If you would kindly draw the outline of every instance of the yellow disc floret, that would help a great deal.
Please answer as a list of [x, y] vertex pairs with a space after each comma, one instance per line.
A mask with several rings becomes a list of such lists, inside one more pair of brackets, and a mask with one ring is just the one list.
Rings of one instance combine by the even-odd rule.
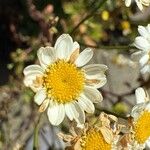
[[146, 141], [150, 136], [150, 112], [146, 111], [144, 111], [139, 117], [137, 121], [134, 123], [135, 139], [138, 143], [142, 144], [146, 142]]
[[96, 130], [96, 129], [93, 128], [91, 129], [88, 131], [87, 131], [86, 135], [83, 136], [81, 142], [81, 146], [83, 150], [111, 150], [111, 144], [107, 143], [104, 138], [101, 132], [101, 131]]
[[75, 64], [70, 63], [64, 60], [58, 60], [58, 61], [50, 65], [46, 70], [45, 74], [43, 78], [43, 86], [46, 88], [48, 97], [53, 100], [59, 103], [66, 103], [77, 99], [82, 91], [84, 87], [85, 78], [84, 77], [84, 72], [75, 66]]

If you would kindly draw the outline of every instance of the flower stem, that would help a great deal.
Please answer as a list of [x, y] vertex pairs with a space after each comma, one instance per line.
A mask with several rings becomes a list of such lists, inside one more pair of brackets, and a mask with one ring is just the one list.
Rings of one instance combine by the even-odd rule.
[[39, 139], [38, 141], [39, 133], [38, 135], [39, 131], [39, 125], [41, 117], [42, 114], [41, 113], [35, 125], [34, 131], [33, 144], [33, 150], [39, 150]]

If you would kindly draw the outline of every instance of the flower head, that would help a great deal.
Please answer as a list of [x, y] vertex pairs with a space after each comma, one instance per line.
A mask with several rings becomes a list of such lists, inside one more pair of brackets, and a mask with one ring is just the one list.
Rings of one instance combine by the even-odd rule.
[[141, 67], [141, 73], [145, 74], [146, 73], [150, 73], [150, 25], [149, 23], [146, 27], [140, 26], [139, 25], [138, 30], [140, 34], [140, 36], [136, 37], [134, 44], [139, 50], [140, 48], [140, 51], [133, 53], [132, 56], [134, 60], [139, 61], [139, 63]]
[[134, 139], [138, 144], [143, 146], [143, 144], [144, 146], [150, 137], [150, 102], [149, 97], [146, 91], [143, 90], [143, 88], [138, 88], [135, 93], [136, 95], [137, 104], [134, 106], [132, 110], [131, 115], [133, 118], [133, 131]]
[[85, 120], [85, 116], [84, 111], [89, 113], [93, 113], [95, 109], [93, 103], [101, 102], [103, 98], [101, 94], [97, 89], [103, 86], [106, 82], [106, 77], [104, 73], [107, 69], [107, 66], [99, 64], [84, 65], [89, 62], [93, 55], [93, 49], [87, 48], [79, 54], [79, 45], [77, 42], [73, 42], [72, 38], [67, 34], [62, 34], [57, 40], [54, 47], [43, 47], [39, 49], [37, 54], [39, 59], [40, 65], [33, 65], [27, 66], [24, 70], [25, 79], [24, 80], [25, 85], [31, 88], [36, 94], [33, 100], [40, 106], [39, 111], [42, 112], [47, 109], [47, 114], [50, 122], [54, 125], [59, 125], [64, 119], [65, 113], [70, 120], [76, 119], [75, 120], [79, 125], [83, 124]]

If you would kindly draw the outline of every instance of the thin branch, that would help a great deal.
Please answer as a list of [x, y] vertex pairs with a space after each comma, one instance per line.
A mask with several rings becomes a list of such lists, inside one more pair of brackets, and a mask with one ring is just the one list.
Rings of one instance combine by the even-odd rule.
[[98, 6], [96, 8], [95, 6], [95, 10], [94, 8], [87, 16], [84, 17], [86, 18], [84, 18], [74, 27], [70, 33], [71, 35], [75, 33], [74, 32], [78, 29], [80, 25], [84, 23], [85, 21], [94, 16], [95, 12], [104, 5], [104, 3], [108, 0], [101, 0]]
[[96, 49], [100, 49], [111, 50], [115, 50], [116, 49], [122, 51], [124, 50], [137, 49], [137, 48], [131, 45], [126, 46], [122, 45], [111, 46], [99, 45], [93, 46], [95, 45], [90, 45], [79, 42], [80, 45], [87, 47], [95, 48]]

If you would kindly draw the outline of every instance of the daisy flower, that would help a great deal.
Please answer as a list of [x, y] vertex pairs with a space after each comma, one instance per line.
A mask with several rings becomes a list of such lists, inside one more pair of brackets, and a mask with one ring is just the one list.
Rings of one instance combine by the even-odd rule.
[[[144, 7], [142, 6], [144, 6], [148, 7], [150, 4], [150, 0], [134, 0], [136, 3], [139, 9], [142, 11]], [[125, 0], [125, 4], [128, 8], [131, 4], [132, 0]]]
[[146, 27], [142, 26], [138, 26], [138, 31], [140, 34], [140, 36], [136, 37], [134, 44], [139, 50], [140, 48], [140, 51], [138, 51], [132, 54], [133, 59], [137, 61], [139, 61], [140, 66], [141, 68], [141, 72], [142, 74], [149, 73], [150, 73], [150, 25], [149, 23]]
[[108, 115], [104, 113], [101, 113], [100, 117], [98, 118], [94, 124], [90, 125], [87, 122], [82, 130], [75, 129], [73, 127], [71, 131], [71, 135], [66, 135], [62, 133], [59, 133], [58, 136], [64, 140], [68, 146], [67, 145], [66, 149], [68, 148], [76, 150], [117, 150], [117, 139], [118, 141], [117, 134], [120, 133], [115, 131], [112, 127], [116, 123], [117, 119], [116, 117], [112, 115]]
[[137, 88], [135, 92], [137, 104], [133, 107], [131, 114], [132, 118], [133, 116], [133, 121], [132, 125], [133, 131], [134, 140], [137, 142], [134, 142], [142, 148], [140, 149], [144, 149], [144, 148], [150, 138], [150, 100], [148, 95], [146, 91], [145, 92], [143, 88]]
[[37, 54], [40, 64], [41, 65], [32, 65], [28, 66], [24, 69], [24, 73], [25, 77], [24, 82], [26, 86], [31, 88], [36, 93], [34, 99], [35, 103], [39, 104], [39, 111], [42, 112], [47, 109], [47, 114], [50, 122], [54, 125], [58, 125], [64, 120], [65, 114], [72, 122], [73, 118], [79, 126], [80, 125], [84, 124], [85, 120], [85, 116], [84, 111], [88, 113], [93, 113], [95, 109], [93, 103], [97, 103], [102, 101], [102, 94], [96, 89], [103, 86], [106, 82], [106, 77], [104, 73], [107, 69], [107, 66], [100, 64], [96, 64], [84, 65], [89, 62], [93, 55], [93, 49], [87, 48], [80, 53], [79, 52], [79, 45], [77, 42], [73, 42], [72, 38], [67, 34], [62, 34], [57, 40], [54, 47], [43, 47], [38, 50]]

